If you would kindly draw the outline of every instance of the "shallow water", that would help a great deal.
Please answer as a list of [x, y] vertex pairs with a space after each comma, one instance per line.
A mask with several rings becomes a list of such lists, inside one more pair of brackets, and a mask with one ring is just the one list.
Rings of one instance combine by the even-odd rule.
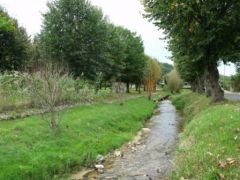
[[116, 158], [115, 160], [110, 168], [105, 171], [105, 173], [94, 178], [95, 179], [103, 180], [108, 179], [131, 180], [153, 180], [166, 179], [167, 174], [171, 168], [172, 164], [172, 152], [174, 152], [177, 141], [178, 131], [178, 127], [180, 123], [180, 119], [177, 113], [175, 108], [169, 100], [160, 102], [158, 109], [161, 112], [157, 115], [155, 115], [151, 118], [149, 127], [150, 131], [149, 133], [140, 145], [137, 145], [134, 149], [134, 151], [130, 148], [125, 151], [123, 157]]
[[[181, 126], [181, 119], [178, 115], [175, 108], [168, 99], [159, 103], [156, 112], [160, 112], [152, 117], [148, 125], [149, 131], [144, 134], [144, 138], [140, 138], [140, 140], [138, 135], [137, 138], [138, 144], [130, 143], [130, 145], [124, 147], [120, 150], [123, 152], [123, 157], [111, 158], [105, 163], [105, 170], [104, 174], [99, 174], [95, 171], [89, 173], [87, 177], [86, 176], [82, 179], [91, 180], [154, 180], [167, 179], [167, 173], [170, 171], [173, 164], [172, 160], [173, 154], [176, 146], [179, 129]], [[79, 175], [72, 179], [78, 179]]]

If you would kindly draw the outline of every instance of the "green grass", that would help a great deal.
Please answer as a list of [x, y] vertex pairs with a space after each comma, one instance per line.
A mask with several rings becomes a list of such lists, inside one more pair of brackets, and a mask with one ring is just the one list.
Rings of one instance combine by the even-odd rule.
[[32, 179], [36, 180], [51, 179], [57, 175], [61, 176], [79, 168], [80, 166], [89, 165], [94, 161], [97, 154], [105, 154], [114, 149], [119, 147], [124, 143], [130, 140], [139, 129], [143, 126], [144, 122], [151, 114], [155, 106], [153, 102], [147, 100], [147, 98], [138, 98], [136, 99], [128, 100], [124, 106], [119, 106], [119, 103], [107, 104], [102, 103], [93, 105], [87, 105], [65, 110], [60, 130], [56, 132], [52, 132], [47, 123], [37, 116], [11, 121], [0, 122], [0, 179], [14, 180], [21, 179]]
[[[219, 176], [222, 175], [227, 179], [240, 179], [240, 129], [240, 104], [227, 101], [217, 104], [211, 104], [209, 99], [202, 95], [191, 93], [185, 93], [185, 94], [173, 97], [182, 110], [185, 119], [186, 119], [184, 132], [181, 134], [180, 141], [176, 154], [175, 162], [176, 166], [171, 176], [171, 179], [179, 179], [183, 177], [187, 179], [202, 180], [220, 179]], [[228, 158], [232, 158], [238, 162], [231, 165], [229, 165], [222, 168], [218, 166], [218, 162], [226, 162]], [[182, 106], [182, 101], [185, 105]]]

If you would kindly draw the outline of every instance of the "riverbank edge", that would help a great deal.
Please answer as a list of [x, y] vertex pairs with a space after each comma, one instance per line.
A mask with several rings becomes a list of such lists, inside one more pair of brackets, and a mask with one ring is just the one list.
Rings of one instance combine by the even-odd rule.
[[[172, 95], [172, 102], [182, 114], [184, 119], [184, 129], [180, 136], [180, 140], [177, 147], [174, 161], [175, 165], [169, 179], [237, 179], [240, 177], [240, 169], [238, 168], [240, 160], [240, 131], [239, 118], [240, 112], [239, 103], [230, 101], [226, 101], [215, 104], [210, 104], [210, 99], [202, 95], [190, 92], [183, 92], [181, 95]], [[221, 165], [223, 164], [227, 164], [223, 167]]]

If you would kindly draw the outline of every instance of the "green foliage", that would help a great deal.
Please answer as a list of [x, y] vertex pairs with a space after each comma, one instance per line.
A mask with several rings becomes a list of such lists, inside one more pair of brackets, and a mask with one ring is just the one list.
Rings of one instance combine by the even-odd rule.
[[231, 83], [233, 90], [233, 91], [238, 92], [240, 91], [240, 73], [237, 74], [231, 77]]
[[126, 51], [127, 47], [127, 43], [126, 38], [127, 38], [124, 33], [127, 31], [129, 32], [129, 31], [119, 26], [114, 26], [113, 24], [109, 23], [108, 25], [107, 23], [108, 29], [108, 36], [107, 43], [108, 41], [107, 56], [108, 60], [110, 63], [109, 62], [109, 67], [105, 67], [108, 69], [104, 70], [105, 78], [105, 80], [111, 80], [111, 78], [115, 78], [117, 80], [121, 80], [121, 77], [123, 73], [123, 71], [126, 67], [126, 61], [127, 55]]
[[183, 110], [185, 106], [185, 101], [181, 98], [183, 97], [177, 96], [175, 96], [172, 101], [173, 104], [178, 110], [183, 111]]
[[16, 30], [15, 27], [16, 29], [15, 25], [15, 21], [13, 19], [9, 18], [8, 14], [4, 11], [2, 7], [0, 7], [0, 27], [1, 33], [6, 32], [6, 33], [8, 32], [10, 33], [15, 31]]
[[93, 81], [98, 81], [98, 75], [102, 73], [102, 81], [98, 83], [100, 84], [104, 81], [109, 81], [114, 78], [129, 83], [138, 83], [142, 81], [145, 65], [143, 44], [141, 38], [134, 33], [122, 27], [115, 26], [107, 21], [103, 15], [101, 10], [91, 5], [89, 1], [83, 0], [74, 0], [70, 1], [66, 0], [59, 0], [48, 4], [49, 11], [44, 16], [44, 25], [40, 37], [40, 44], [44, 52], [41, 53], [48, 59], [52, 59], [56, 61], [64, 62], [69, 68], [75, 77], [80, 76]]
[[91, 5], [88, 1], [84, 0], [58, 0], [60, 1], [55, 1], [48, 4], [49, 11], [44, 15], [44, 23], [43, 30], [41, 35], [43, 40], [46, 47], [48, 58], [56, 60], [54, 61], [66, 62], [72, 72], [77, 76], [81, 76], [82, 74], [87, 78], [94, 80], [96, 73], [102, 71], [103, 65], [107, 64], [106, 59], [105, 49], [107, 48], [106, 39], [108, 35], [107, 27], [101, 10]]
[[[29, 82], [27, 80], [30, 75], [26, 73], [12, 72], [14, 73], [8, 73], [0, 74], [0, 112], [12, 111], [23, 110], [29, 108], [33, 108], [33, 99], [29, 93], [30, 89]], [[110, 90], [99, 90], [98, 94], [95, 94], [94, 85], [90, 82], [80, 78], [76, 79], [70, 74], [62, 79], [58, 79], [61, 87], [61, 97], [56, 104], [61, 105], [68, 105], [78, 103], [91, 103], [96, 100], [100, 98], [104, 98], [111, 95]], [[38, 73], [33, 73], [34, 79], [39, 79]], [[36, 81], [36, 85], [40, 86], [40, 82]]]
[[25, 66], [30, 57], [29, 46], [30, 48], [30, 42], [27, 34], [24, 28], [18, 26], [17, 21], [9, 16], [7, 12], [3, 10], [3, 9], [0, 5], [0, 45], [1, 43], [0, 50], [0, 71], [11, 70], [16, 70], [23, 69]]
[[173, 66], [173, 65], [166, 63], [159, 63], [161, 64], [162, 76], [166, 75], [167, 74], [172, 71], [174, 67]]
[[[129, 141], [142, 126], [144, 122], [151, 114], [155, 106], [153, 102], [149, 101], [145, 98], [139, 98], [126, 101], [125, 106], [119, 106], [119, 103], [107, 104], [102, 103], [91, 106], [87, 105], [65, 110], [60, 130], [58, 133], [54, 133], [48, 128], [48, 124], [41, 120], [41, 117], [35, 116], [24, 119], [20, 119], [13, 121], [8, 121], [0, 122], [0, 157], [0, 164], [1, 168], [0, 175], [0, 179], [51, 179], [56, 175], [62, 175], [71, 172], [76, 168], [94, 163], [97, 154], [106, 154], [110, 151], [119, 147], [126, 142]], [[60, 179], [60, 176], [55, 176], [55, 178]]]
[[161, 71], [161, 65], [157, 60], [147, 56], [146, 58], [147, 60], [147, 64], [145, 70], [145, 80], [149, 80], [154, 82], [155, 85], [159, 80], [160, 80], [162, 72]]
[[122, 35], [126, 38], [124, 38], [127, 44], [126, 51], [126, 58], [124, 59], [125, 67], [122, 72], [121, 77], [122, 81], [128, 84], [129, 83], [141, 83], [141, 82], [143, 79], [146, 62], [145, 59], [143, 43], [141, 37], [136, 35], [136, 33], [133, 33], [128, 30], [125, 29]]
[[181, 89], [183, 85], [183, 81], [178, 74], [179, 73], [175, 70], [172, 70], [171, 72], [167, 74], [165, 78], [166, 78], [167, 86], [171, 92], [172, 93], [176, 93], [180, 92]]
[[217, 68], [219, 59], [222, 59], [226, 61], [234, 61], [237, 59], [228, 57], [234, 54], [234, 48], [236, 53], [239, 46], [239, 35], [240, 29], [239, 22], [240, 18], [239, 14], [240, 2], [233, 0], [229, 1], [229, 0], [220, 1], [216, 0], [210, 1], [195, 1], [175, 0], [171, 1], [159, 0], [143, 0], [147, 14], [145, 15], [158, 26], [164, 30], [169, 40], [169, 48], [172, 52], [174, 61], [181, 67], [179, 71], [181, 75], [185, 79], [198, 79], [195, 75], [206, 75], [205, 79], [209, 81], [208, 85], [212, 91], [213, 101], [223, 100], [223, 93], [218, 83], [219, 75]]
[[239, 179], [240, 173], [237, 162], [223, 167], [218, 166], [222, 162], [227, 162], [227, 159], [230, 158], [238, 162], [240, 159], [238, 145], [240, 143], [239, 136], [239, 103], [235, 104], [231, 102], [225, 102], [221, 104], [214, 105], [210, 105], [210, 100], [204, 96], [193, 93], [186, 93], [179, 97], [185, 102], [184, 113], [185, 127], [180, 139], [179, 145], [174, 162], [175, 162], [176, 166], [172, 174], [170, 179], [178, 179], [182, 178], [189, 179], [219, 179], [220, 175], [225, 177], [227, 179]]
[[5, 111], [11, 109], [18, 109], [18, 106], [31, 106], [31, 103], [30, 98], [28, 93], [28, 89], [26, 85], [25, 76], [25, 74], [23, 74], [16, 72], [14, 72], [10, 74], [8, 73], [0, 74], [0, 112]]
[[232, 86], [231, 77], [229, 76], [220, 75], [220, 77], [219, 82], [224, 89], [230, 91]]

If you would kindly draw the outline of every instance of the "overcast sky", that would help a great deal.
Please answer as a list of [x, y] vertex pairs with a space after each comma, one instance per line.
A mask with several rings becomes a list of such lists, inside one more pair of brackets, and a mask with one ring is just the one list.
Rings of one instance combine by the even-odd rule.
[[[168, 58], [171, 54], [166, 49], [166, 42], [159, 39], [164, 37], [163, 33], [160, 31], [152, 24], [142, 17], [143, 8], [139, 0], [89, 0], [95, 5], [101, 7], [105, 15], [108, 16], [110, 21], [117, 25], [121, 25], [129, 29], [138, 33], [142, 38], [144, 42], [145, 49], [145, 53], [151, 56], [157, 58], [161, 62], [167, 62], [173, 64]], [[41, 14], [47, 11], [46, 4], [47, 0], [0, 0], [0, 4], [8, 11], [10, 15], [18, 20], [20, 25], [26, 28], [27, 32], [31, 35], [33, 35], [40, 32], [42, 21], [42, 16]], [[235, 73], [235, 69], [233, 65], [225, 67], [225, 74], [229, 75]], [[221, 74], [224, 74], [224, 68], [222, 65], [219, 69]]]

